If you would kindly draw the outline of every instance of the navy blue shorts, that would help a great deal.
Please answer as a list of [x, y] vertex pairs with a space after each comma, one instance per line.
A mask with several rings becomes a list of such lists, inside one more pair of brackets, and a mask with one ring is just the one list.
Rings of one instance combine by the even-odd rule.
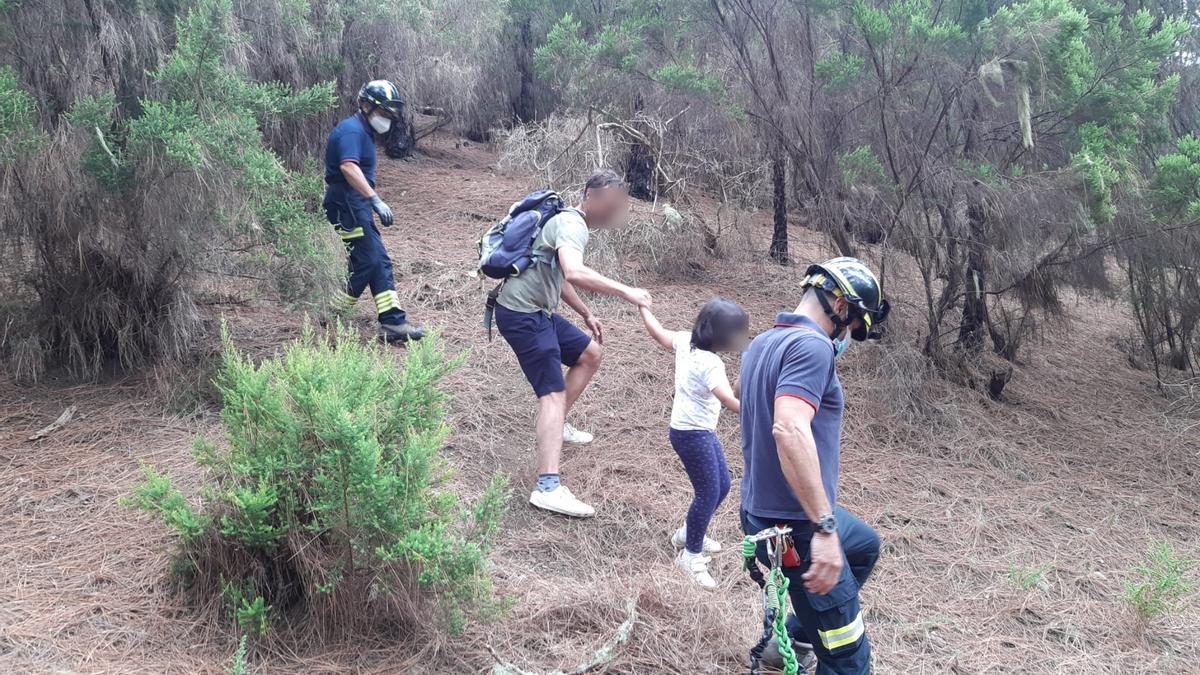
[[564, 391], [566, 387], [561, 366], [574, 366], [590, 343], [591, 338], [557, 313], [549, 317], [540, 312], [527, 313], [513, 311], [497, 304], [495, 311], [495, 323], [500, 333], [512, 348], [526, 377], [538, 398], [551, 393]]

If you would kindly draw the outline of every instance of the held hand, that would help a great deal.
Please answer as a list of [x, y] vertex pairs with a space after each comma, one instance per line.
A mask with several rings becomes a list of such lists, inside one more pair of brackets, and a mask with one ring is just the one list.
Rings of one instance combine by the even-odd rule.
[[834, 534], [816, 534], [812, 537], [810, 546], [811, 564], [809, 568], [802, 576], [806, 590], [810, 592], [822, 595], [829, 593], [837, 583], [840, 577], [844, 559], [838, 535]]
[[593, 315], [589, 314], [585, 319], [585, 324], [596, 340], [600, 345], [604, 345], [604, 337], [603, 326], [600, 320]]
[[393, 224], [394, 218], [392, 211], [388, 205], [376, 194], [371, 197], [370, 200], [373, 210], [379, 215], [381, 224], [385, 227], [389, 227]]
[[652, 304], [652, 299], [649, 291], [641, 288], [630, 288], [626, 295], [626, 300], [640, 308], [649, 308]]

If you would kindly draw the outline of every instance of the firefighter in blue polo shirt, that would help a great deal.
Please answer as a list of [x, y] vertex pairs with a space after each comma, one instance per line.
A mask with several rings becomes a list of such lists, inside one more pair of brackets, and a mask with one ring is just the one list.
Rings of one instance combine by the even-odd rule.
[[[803, 295], [795, 312], [779, 314], [774, 328], [756, 337], [744, 355], [741, 372], [741, 422], [745, 468], [741, 485], [743, 530], [749, 535], [779, 524], [792, 527], [792, 535], [782, 555], [782, 573], [790, 580], [788, 591], [795, 614], [787, 623], [800, 662], [817, 661], [817, 675], [857, 675], [870, 673], [870, 649], [859, 604], [859, 590], [870, 575], [880, 552], [880, 539], [872, 528], [836, 504], [844, 397], [835, 364], [852, 339], [860, 341], [876, 336], [879, 325], [887, 318], [889, 307], [876, 277], [862, 261], [845, 257], [810, 266], [802, 283]], [[765, 543], [760, 545], [759, 559], [766, 563]]]
[[388, 80], [374, 80], [362, 86], [357, 96], [358, 112], [338, 123], [328, 138], [325, 155], [325, 181], [327, 186], [323, 203], [328, 218], [346, 246], [349, 260], [348, 287], [335, 302], [339, 309], [349, 310], [368, 286], [374, 299], [381, 331], [380, 337], [390, 343], [420, 340], [424, 335], [423, 330], [409, 323], [400, 306], [394, 283], [392, 265], [374, 221], [376, 213], [384, 227], [391, 227], [394, 218], [391, 210], [375, 191], [376, 141], [388, 133], [394, 123], [402, 120], [403, 101], [396, 86]]

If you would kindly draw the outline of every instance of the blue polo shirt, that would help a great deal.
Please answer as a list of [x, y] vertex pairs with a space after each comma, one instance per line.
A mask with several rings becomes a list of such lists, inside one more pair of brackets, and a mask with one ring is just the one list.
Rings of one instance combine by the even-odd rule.
[[786, 520], [808, 520], [803, 508], [788, 484], [782, 471], [772, 430], [775, 400], [780, 397], [796, 397], [817, 410], [811, 425], [821, 467], [821, 479], [831, 507], [835, 504], [840, 463], [840, 435], [844, 404], [843, 391], [835, 369], [833, 343], [816, 323], [801, 315], [780, 313], [775, 327], [754, 338], [743, 358], [741, 373], [741, 426], [745, 469], [741, 486], [742, 508], [758, 517]]
[[333, 129], [328, 138], [325, 153], [325, 180], [327, 184], [341, 184], [346, 182], [340, 168], [341, 162], [350, 161], [358, 164], [369, 184], [375, 187], [375, 171], [377, 162], [374, 132], [360, 112], [344, 119]]

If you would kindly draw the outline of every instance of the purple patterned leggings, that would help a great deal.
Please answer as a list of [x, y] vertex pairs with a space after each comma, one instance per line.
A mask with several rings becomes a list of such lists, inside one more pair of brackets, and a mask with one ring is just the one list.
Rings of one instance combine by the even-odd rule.
[[673, 428], [668, 433], [673, 448], [681, 460], [695, 492], [686, 520], [686, 548], [693, 553], [702, 553], [704, 537], [713, 514], [730, 490], [731, 480], [722, 446], [714, 432], [701, 430], [677, 430]]

